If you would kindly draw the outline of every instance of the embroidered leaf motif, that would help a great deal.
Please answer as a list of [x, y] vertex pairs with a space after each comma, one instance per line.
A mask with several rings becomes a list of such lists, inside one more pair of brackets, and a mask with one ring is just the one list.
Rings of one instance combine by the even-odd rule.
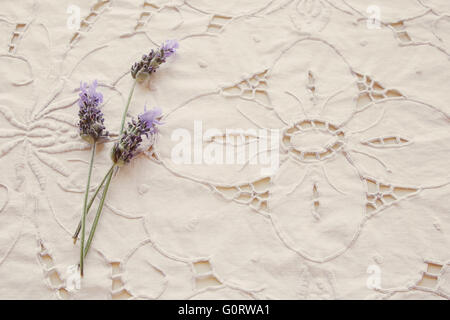
[[69, 176], [70, 174], [70, 170], [64, 166], [61, 162], [56, 159], [50, 157], [40, 152], [33, 152], [33, 153], [40, 161], [48, 166], [52, 169], [60, 173], [65, 176]]
[[246, 100], [251, 100], [259, 103], [264, 106], [269, 108], [271, 103], [269, 96], [267, 92], [267, 78], [266, 78], [268, 70], [264, 70], [263, 72], [257, 73], [238, 82], [233, 85], [223, 87], [221, 91], [224, 96], [239, 97]]
[[6, 143], [0, 146], [0, 157], [2, 157], [10, 151], [24, 140], [24, 138], [20, 138]]
[[225, 198], [242, 204], [247, 204], [255, 210], [260, 211], [267, 211], [267, 202], [270, 196], [269, 188], [271, 183], [271, 177], [265, 177], [250, 183], [233, 186], [212, 186], [214, 190], [220, 194]]
[[360, 93], [357, 100], [357, 104], [359, 108], [363, 108], [372, 102], [390, 98], [400, 98], [404, 97], [398, 90], [385, 88], [380, 82], [376, 81], [368, 75], [356, 73], [354, 74], [358, 77], [357, 84]]
[[38, 148], [49, 147], [55, 144], [56, 140], [55, 137], [50, 137], [50, 138], [32, 139], [29, 140], [32, 145], [38, 147]]
[[63, 123], [68, 124], [74, 127], [76, 127], [77, 121], [77, 119], [73, 117], [66, 114], [60, 113], [55, 113], [55, 112], [45, 116], [45, 118], [47, 118], [55, 120]]
[[381, 182], [373, 178], [369, 177], [364, 177], [364, 182], [365, 180], [367, 188], [366, 195], [367, 200], [366, 207], [366, 213], [371, 215], [376, 213], [389, 206], [393, 203], [406, 198], [415, 194], [419, 191], [419, 189], [410, 187], [397, 186], [390, 184]]
[[209, 136], [205, 138], [204, 142], [208, 142], [236, 146], [240, 146], [252, 143], [259, 140], [257, 134], [255, 130], [249, 130], [246, 132], [240, 131], [232, 132], [228, 132], [224, 134], [218, 134]]
[[42, 170], [42, 168], [37, 161], [35, 157], [30, 155], [28, 158], [28, 163], [33, 173], [38, 181], [41, 190], [45, 190], [46, 184], [47, 182], [46, 177]]
[[75, 125], [76, 119], [75, 117], [69, 117], [68, 115], [60, 113], [53, 111], [69, 108], [73, 106], [78, 100], [78, 96], [76, 97], [72, 97], [53, 102], [52, 100], [48, 107], [44, 108], [38, 116], [38, 118], [43, 117], [57, 120], [63, 122], [69, 123], [71, 125]]
[[13, 113], [8, 107], [0, 105], [0, 113], [3, 114], [3, 115], [8, 122], [14, 126], [20, 129], [26, 130], [28, 128], [23, 124], [21, 123], [16, 120]]
[[0, 138], [5, 138], [14, 137], [22, 135], [24, 135], [23, 131], [18, 130], [4, 129], [0, 129]]
[[74, 143], [68, 143], [60, 145], [58, 145], [41, 150], [41, 152], [52, 154], [66, 152], [81, 150], [86, 150], [90, 148], [90, 146], [86, 143], [76, 142], [72, 142]]
[[361, 143], [365, 145], [376, 148], [381, 148], [398, 147], [406, 145], [412, 143], [409, 139], [399, 136], [381, 136], [383, 137], [379, 137], [362, 140]]

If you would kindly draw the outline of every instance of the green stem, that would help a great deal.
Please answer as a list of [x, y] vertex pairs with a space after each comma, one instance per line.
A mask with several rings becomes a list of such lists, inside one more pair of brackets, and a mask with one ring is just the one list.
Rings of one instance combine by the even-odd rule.
[[[115, 165], [114, 163], [110, 170], [105, 177], [106, 179], [105, 187], [104, 187], [102, 195], [92, 227], [89, 234], [88, 240], [87, 240], [84, 252], [84, 257], [86, 257], [91, 245], [98, 223], [104, 204], [105, 199], [108, 191], [112, 176]], [[123, 132], [128, 111], [137, 81], [134, 80], [131, 88], [129, 94], [126, 106], [122, 117], [120, 131], [119, 135], [119, 139]], [[101, 186], [100, 185], [95, 195], [97, 195], [98, 191], [99, 191]], [[95, 197], [91, 200], [93, 201]], [[83, 252], [81, 255], [83, 256]], [[103, 180], [102, 183], [103, 185]]]
[[87, 181], [83, 207], [82, 224], [81, 248], [80, 251], [80, 272], [81, 276], [83, 276], [84, 268], [84, 258], [83, 254], [84, 250], [85, 226], [86, 222], [86, 217], [87, 205], [90, 187], [90, 184], [95, 154], [96, 150], [96, 143], [94, 142], [92, 149], [91, 157], [90, 161], [88, 177]]
[[136, 84], [137, 81], [135, 80], [134, 79], [132, 87], [129, 94], [127, 102], [122, 118], [120, 130], [119, 137], [123, 132], [125, 124], [125, 122], [129, 107], [134, 91]]
[[108, 191], [112, 176], [113, 172], [114, 171], [110, 171], [107, 177], [101, 200], [100, 201], [94, 221], [91, 229], [89, 235], [86, 245], [84, 253], [85, 258], [90, 248], [98, 223], [104, 204], [105, 199]]
[[[105, 175], [103, 179], [100, 184], [95, 191], [88, 204], [87, 209], [86, 215], [89, 215], [90, 211], [90, 209], [92, 205], [100, 190], [104, 184], [106, 180], [109, 173], [113, 170], [114, 166], [113, 164], [111, 167]], [[75, 232], [73, 236], [74, 243], [75, 245], [77, 240], [82, 227], [82, 220], [80, 219], [79, 223]]]

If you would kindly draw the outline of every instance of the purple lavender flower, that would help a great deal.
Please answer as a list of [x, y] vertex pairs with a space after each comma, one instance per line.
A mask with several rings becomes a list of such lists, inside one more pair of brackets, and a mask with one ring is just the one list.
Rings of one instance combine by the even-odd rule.
[[148, 55], [143, 55], [142, 59], [134, 64], [131, 69], [131, 74], [133, 78], [143, 81], [147, 76], [154, 72], [165, 62], [167, 58], [171, 56], [175, 53], [179, 46], [178, 42], [175, 40], [168, 40], [162, 44], [161, 47], [156, 50], [152, 50]]
[[103, 114], [98, 107], [103, 101], [103, 95], [99, 92], [96, 91], [97, 87], [97, 82], [95, 79], [90, 86], [86, 83], [80, 83], [80, 91], [78, 103], [79, 105], [79, 120], [78, 124], [80, 136], [89, 143], [93, 143], [100, 139], [108, 136], [108, 132], [105, 131]]
[[151, 135], [155, 134], [159, 131], [156, 126], [162, 124], [159, 120], [162, 114], [161, 109], [157, 108], [147, 111], [145, 106], [144, 108], [144, 112], [137, 117], [138, 120], [133, 120], [127, 124], [128, 126], [123, 133], [118, 142], [116, 142], [112, 149], [111, 157], [114, 163], [120, 166], [127, 163], [137, 154], [137, 150], [142, 141], [142, 137], [144, 134], [147, 138]]
[[175, 40], [167, 40], [161, 47], [162, 50], [164, 51], [166, 59], [168, 57], [169, 57], [174, 54], [179, 47], [179, 43]]
[[[162, 125], [162, 123], [157, 119], [161, 118], [162, 114], [162, 110], [160, 108], [156, 107], [154, 109], [150, 110], [147, 111], [146, 106], [144, 106], [144, 113], [140, 114], [138, 117], [139, 120], [146, 123], [147, 127], [151, 128], [150, 129], [150, 133], [152, 133], [156, 132], [157, 128], [155, 125]], [[148, 133], [147, 136], [148, 138]]]

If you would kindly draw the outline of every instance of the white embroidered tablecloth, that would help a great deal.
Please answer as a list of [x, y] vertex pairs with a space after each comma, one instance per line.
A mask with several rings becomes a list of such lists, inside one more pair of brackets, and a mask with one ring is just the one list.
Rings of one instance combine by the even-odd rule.
[[[450, 80], [450, 2], [446, 0], [214, 0], [103, 0], [22, 1], [0, 0], [0, 298], [39, 299], [189, 299], [448, 299], [450, 295]], [[78, 283], [76, 267], [80, 253], [71, 236], [80, 218], [90, 151], [76, 131], [79, 82], [97, 80], [104, 99], [105, 124], [110, 132], [118, 133], [123, 109], [133, 80], [129, 72], [131, 64], [167, 39], [178, 39], [181, 48], [153, 75], [151, 81], [137, 86], [128, 115], [140, 114], [145, 105], [162, 107], [165, 115], [157, 143], [115, 174], [86, 265], [85, 277]], [[246, 154], [234, 164], [209, 164], [197, 158], [188, 164], [173, 160], [174, 132], [193, 132], [200, 127], [218, 134], [200, 138], [204, 151], [224, 146], [257, 145], [265, 128], [279, 133], [279, 147], [267, 151], [279, 157], [279, 168], [270, 173]], [[110, 141], [99, 146], [96, 157], [93, 191], [110, 165]], [[251, 129], [258, 134], [232, 134], [225, 129]]]

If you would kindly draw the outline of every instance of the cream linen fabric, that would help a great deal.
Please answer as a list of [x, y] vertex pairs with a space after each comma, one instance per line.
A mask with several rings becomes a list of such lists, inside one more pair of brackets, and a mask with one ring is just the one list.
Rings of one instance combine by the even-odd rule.
[[[201, 0], [108, 0], [14, 1], [0, 0], [0, 298], [39, 299], [188, 299], [448, 299], [450, 295], [450, 125], [449, 85], [450, 69], [450, 5], [448, 0], [247, 0], [243, 1]], [[122, 112], [132, 81], [129, 71], [131, 64], [166, 39], [177, 39], [181, 46], [175, 57], [162, 66], [149, 83], [137, 87], [130, 110], [130, 117], [142, 111], [145, 104], [162, 107], [165, 116], [158, 143], [115, 175], [86, 266], [86, 275], [79, 290], [69, 288], [74, 276], [72, 266], [78, 263], [79, 247], [73, 245], [71, 235], [81, 215], [83, 194], [90, 153], [76, 131], [78, 89], [80, 82], [98, 79], [105, 100], [103, 108], [108, 129], [117, 134]], [[266, 177], [258, 165], [240, 164], [234, 165], [178, 164], [171, 159], [173, 130], [183, 127], [193, 133], [194, 121], [202, 121], [203, 128], [281, 129], [280, 169]], [[93, 181], [97, 185], [109, 166], [110, 142], [98, 147]], [[70, 28], [79, 9], [81, 17], [80, 31]], [[225, 143], [219, 136], [204, 141], [204, 145]], [[244, 136], [248, 144], [256, 141]]]

